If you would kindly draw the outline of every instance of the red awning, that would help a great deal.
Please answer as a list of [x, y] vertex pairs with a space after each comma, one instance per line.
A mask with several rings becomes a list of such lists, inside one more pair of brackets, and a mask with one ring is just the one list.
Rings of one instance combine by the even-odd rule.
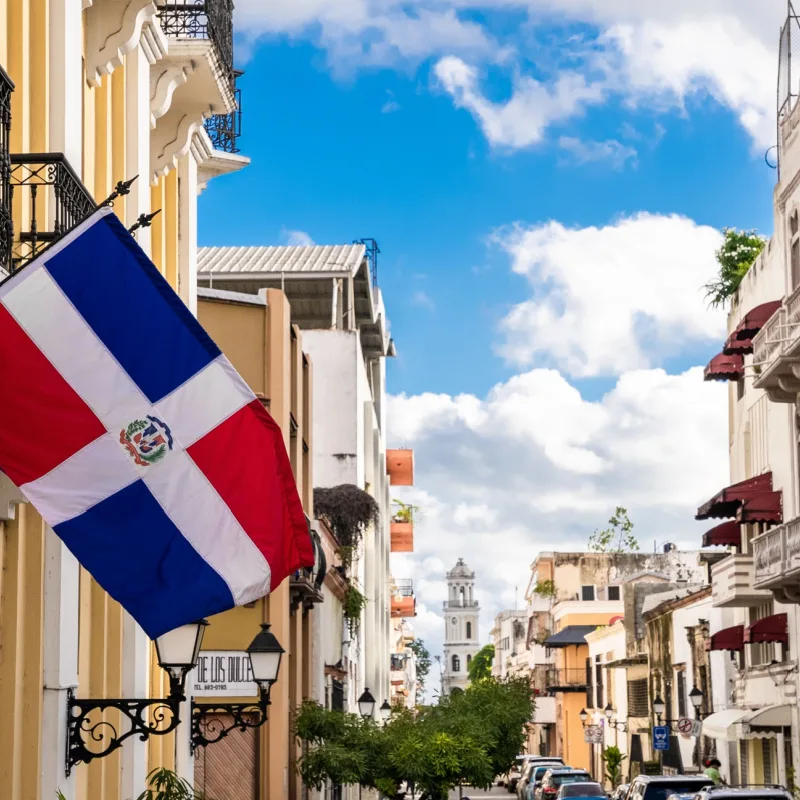
[[722, 519], [735, 517], [741, 505], [761, 494], [772, 492], [772, 475], [770, 471], [758, 476], [733, 485], [724, 489], [714, 497], [699, 508], [695, 519], [702, 520], [713, 518], [718, 518]]
[[740, 523], [760, 523], [783, 524], [782, 507], [782, 492], [775, 491], [759, 494], [745, 502], [737, 511], [736, 520]]
[[703, 547], [718, 546], [734, 546], [741, 549], [741, 530], [740, 525], [737, 521], [733, 520], [718, 525], [706, 532], [703, 536], [702, 543]]
[[738, 354], [728, 355], [721, 353], [712, 358], [706, 367], [704, 373], [704, 380], [709, 381], [713, 380], [720, 381], [737, 381], [743, 377], [744, 373], [744, 365], [742, 356]]
[[752, 340], [761, 329], [780, 307], [783, 303], [779, 300], [762, 304], [752, 309], [744, 317], [731, 335], [730, 339], [734, 339], [740, 341]]
[[744, 632], [744, 643], [747, 644], [779, 642], [787, 646], [788, 642], [788, 618], [786, 613], [783, 613], [770, 616], [760, 620], [746, 628]]
[[706, 651], [733, 651], [742, 652], [744, 645], [744, 636], [745, 632], [743, 624], [736, 626], [724, 629], [712, 635], [706, 642]]
[[752, 339], [739, 339], [735, 338], [735, 334], [732, 334], [726, 341], [722, 351], [724, 355], [733, 355], [737, 354], [742, 355], [753, 353], [753, 343]]

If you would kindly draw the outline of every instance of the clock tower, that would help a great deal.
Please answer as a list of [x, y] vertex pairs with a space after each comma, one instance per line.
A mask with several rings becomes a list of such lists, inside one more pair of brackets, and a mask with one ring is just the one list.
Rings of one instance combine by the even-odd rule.
[[447, 573], [448, 598], [444, 605], [445, 629], [444, 660], [442, 676], [443, 693], [448, 694], [454, 689], [465, 689], [468, 684], [468, 668], [471, 661], [480, 648], [478, 631], [480, 607], [474, 597], [474, 584], [475, 574], [460, 557], [454, 568]]

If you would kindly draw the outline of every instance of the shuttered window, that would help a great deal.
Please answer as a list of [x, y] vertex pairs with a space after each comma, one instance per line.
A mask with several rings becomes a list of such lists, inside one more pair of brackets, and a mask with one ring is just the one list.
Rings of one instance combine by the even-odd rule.
[[641, 679], [629, 681], [627, 685], [628, 703], [628, 715], [631, 717], [647, 717], [649, 713], [648, 690], [648, 685], [646, 677]]

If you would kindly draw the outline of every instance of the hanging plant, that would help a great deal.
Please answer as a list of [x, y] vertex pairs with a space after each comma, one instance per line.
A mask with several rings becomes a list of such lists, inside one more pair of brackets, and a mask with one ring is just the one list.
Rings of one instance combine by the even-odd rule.
[[318, 516], [324, 518], [341, 547], [357, 548], [370, 524], [378, 525], [380, 510], [375, 498], [353, 484], [344, 484], [330, 488], [314, 488], [314, 506]]
[[342, 601], [342, 608], [344, 617], [348, 620], [351, 633], [354, 633], [358, 628], [360, 621], [361, 615], [367, 604], [367, 599], [361, 592], [353, 582], [349, 582], [347, 590]]
[[724, 242], [715, 255], [719, 266], [718, 278], [705, 285], [707, 299], [714, 308], [721, 306], [736, 292], [744, 277], [766, 244], [767, 239], [753, 230], [738, 230], [734, 228], [723, 228]]
[[412, 523], [415, 519], [419, 521], [421, 508], [411, 504], [407, 504], [397, 499], [392, 500], [398, 507], [394, 512], [392, 516], [392, 521], [403, 523]]

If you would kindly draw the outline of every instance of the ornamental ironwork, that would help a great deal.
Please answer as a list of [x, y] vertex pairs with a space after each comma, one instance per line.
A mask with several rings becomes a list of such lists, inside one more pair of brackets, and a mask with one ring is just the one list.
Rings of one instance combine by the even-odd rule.
[[271, 703], [269, 689], [259, 688], [259, 699], [251, 703], [214, 703], [204, 704], [192, 703], [191, 726], [191, 747], [192, 751], [199, 747], [204, 747], [222, 740], [230, 733], [237, 730], [243, 732], [263, 726], [268, 720], [268, 710]]
[[170, 692], [167, 699], [77, 699], [71, 689], [68, 693], [68, 734], [66, 770], [68, 776], [74, 766], [107, 756], [120, 748], [127, 739], [137, 735], [141, 741], [147, 741], [150, 736], [161, 736], [169, 734], [177, 728], [181, 721], [179, 715], [180, 704], [186, 699], [182, 680], [170, 676]]
[[97, 205], [63, 153], [44, 153], [40, 154], [11, 154], [10, 159], [10, 193], [12, 200], [20, 203], [22, 222], [18, 225], [11, 248], [10, 271], [15, 271], [26, 264], [97, 209]]
[[233, 56], [233, 0], [195, 0], [188, 2], [180, 2], [176, 0], [158, 0], [157, 4], [160, 23], [162, 28], [167, 35], [179, 38], [198, 39], [209, 39], [215, 46], [224, 76], [233, 89], [234, 83]]
[[14, 83], [0, 65], [0, 270], [9, 270], [13, 237], [13, 226], [11, 214], [11, 189], [10, 185], [11, 175], [10, 149], [11, 113], [11, 96], [14, 89]]
[[[242, 131], [242, 91], [237, 87], [235, 93], [235, 108], [231, 113], [213, 115], [204, 122], [205, 129], [210, 138], [215, 149], [228, 153], [235, 154], [240, 152], [238, 141]], [[242, 73], [237, 72], [237, 76]]]

